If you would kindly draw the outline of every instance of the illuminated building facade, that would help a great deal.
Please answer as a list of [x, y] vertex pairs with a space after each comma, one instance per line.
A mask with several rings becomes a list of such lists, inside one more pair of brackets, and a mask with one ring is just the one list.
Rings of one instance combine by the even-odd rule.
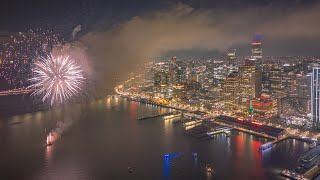
[[155, 69], [154, 76], [154, 85], [153, 96], [156, 97], [166, 98], [167, 99], [171, 97], [172, 95], [172, 90], [170, 87], [170, 76], [168, 71], [163, 70], [159, 69]]
[[281, 70], [275, 66], [274, 66], [269, 70], [268, 77], [270, 85], [270, 89], [271, 93], [275, 94], [278, 98], [279, 95], [280, 97], [282, 93], [281, 88], [282, 84], [281, 75]]
[[271, 111], [274, 106], [273, 100], [262, 97], [258, 98], [260, 99], [255, 99], [250, 101], [250, 102], [247, 102], [247, 106], [249, 110], [250, 108], [250, 103], [251, 103], [253, 109], [255, 109], [257, 111], [264, 112]]
[[231, 110], [237, 110], [238, 105], [239, 101], [239, 77], [237, 72], [233, 72], [225, 79], [224, 84], [223, 90], [224, 98], [224, 104], [225, 108], [227, 108]]
[[232, 52], [228, 52], [227, 55], [227, 64], [226, 62], [227, 66], [231, 66], [234, 67], [235, 65], [236, 56], [236, 52], [234, 51]]
[[299, 99], [300, 99], [300, 104], [301, 102], [303, 109], [304, 107], [304, 113], [305, 111], [308, 115], [310, 113], [311, 107], [310, 109], [311, 91], [311, 73], [307, 73], [309, 74], [297, 74], [296, 79], [296, 94]]
[[239, 66], [239, 91], [240, 105], [245, 106], [246, 102], [255, 97], [256, 97], [256, 70], [255, 66], [249, 66], [245, 65], [243, 66]]
[[177, 78], [177, 69], [178, 67], [176, 61], [177, 63], [176, 56], [175, 56], [173, 57], [172, 57], [169, 63], [169, 74], [168, 74], [170, 77], [170, 84], [171, 86], [175, 84], [176, 84]]
[[311, 100], [310, 99], [311, 91], [310, 93], [311, 87], [310, 88], [311, 82], [311, 74], [297, 74], [296, 81], [296, 93], [298, 97], [307, 99]]
[[187, 88], [186, 84], [177, 84], [173, 86], [173, 97], [179, 100], [185, 100], [187, 95], [186, 88], [187, 90]]
[[311, 109], [312, 121], [315, 123], [319, 123], [320, 121], [320, 67], [313, 67], [312, 71], [311, 82]]
[[281, 82], [282, 92], [286, 93], [284, 94], [287, 95], [293, 94], [295, 93], [296, 75], [295, 71], [295, 67], [288, 64], [286, 64], [282, 67], [281, 72]]

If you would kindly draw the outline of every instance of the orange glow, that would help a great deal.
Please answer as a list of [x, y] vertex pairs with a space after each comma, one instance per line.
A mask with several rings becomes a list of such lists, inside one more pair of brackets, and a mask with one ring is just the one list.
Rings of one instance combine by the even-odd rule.
[[244, 118], [240, 117], [236, 120], [243, 121], [243, 119]]
[[261, 42], [252, 42], [252, 45], [261, 45]]
[[262, 125], [262, 123], [252, 121], [252, 123], [258, 125]]

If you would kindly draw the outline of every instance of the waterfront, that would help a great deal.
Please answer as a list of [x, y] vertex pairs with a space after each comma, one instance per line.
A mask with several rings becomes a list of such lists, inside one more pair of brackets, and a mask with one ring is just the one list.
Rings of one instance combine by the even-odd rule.
[[[201, 141], [184, 134], [183, 126], [162, 119], [162, 117], [139, 121], [138, 118], [167, 112], [168, 109], [136, 102], [129, 101], [121, 98], [106, 98], [87, 105], [77, 105], [60, 109], [17, 116], [0, 120], [0, 167], [3, 171], [0, 175], [0, 179], [129, 179], [174, 179], [178, 178], [189, 179], [275, 179], [280, 178], [280, 170], [294, 168], [300, 155], [309, 147], [306, 143], [291, 139], [286, 140], [278, 144], [269, 151], [262, 154], [257, 150], [259, 146], [269, 140], [241, 132], [233, 131], [229, 139], [223, 134], [215, 135], [215, 140]], [[49, 130], [55, 128], [57, 121], [70, 120], [74, 123], [52, 147], [44, 147], [46, 135], [45, 129]], [[213, 174], [207, 174], [204, 167], [210, 163], [214, 170]], [[175, 157], [168, 159], [163, 158], [166, 153], [174, 154]], [[132, 167], [134, 171], [131, 175], [127, 171], [128, 166]], [[196, 159], [191, 156], [194, 151], [200, 156]]]

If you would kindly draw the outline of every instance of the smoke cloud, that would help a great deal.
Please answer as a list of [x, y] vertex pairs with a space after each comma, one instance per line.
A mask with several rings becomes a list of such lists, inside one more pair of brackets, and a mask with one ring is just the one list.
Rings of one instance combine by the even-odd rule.
[[231, 47], [243, 46], [247, 47], [249, 56], [250, 43], [252, 34], [259, 32], [264, 36], [264, 51], [272, 55], [280, 49], [287, 49], [292, 46], [295, 47], [293, 42], [299, 42], [299, 48], [306, 42], [300, 40], [304, 38], [311, 39], [320, 37], [318, 31], [320, 24], [315, 22], [320, 18], [319, 9], [319, 5], [309, 8], [305, 8], [301, 7], [289, 9], [283, 9], [271, 6], [266, 7], [239, 9], [232, 11], [196, 9], [184, 4], [178, 4], [170, 8], [148, 13], [144, 15], [134, 17], [129, 20], [118, 25], [111, 29], [101, 32], [91, 32], [81, 37], [80, 44], [87, 47], [87, 52], [94, 65], [95, 72], [97, 72], [97, 76], [102, 84], [107, 84], [113, 81], [115, 77], [127, 76], [127, 72], [131, 72], [136, 65], [158, 56], [162, 53], [170, 50], [185, 49], [206, 49], [210, 50], [215, 49], [224, 52]]
[[81, 25], [77, 25], [73, 30], [71, 36], [73, 40], [75, 38], [77, 33], [81, 31]]

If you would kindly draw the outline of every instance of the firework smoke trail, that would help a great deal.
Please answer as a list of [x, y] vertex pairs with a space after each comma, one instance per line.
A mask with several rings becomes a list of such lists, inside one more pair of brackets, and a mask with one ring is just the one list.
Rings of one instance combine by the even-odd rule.
[[81, 31], [81, 25], [77, 25], [73, 30], [71, 35], [73, 40], [74, 39], [75, 39], [76, 34]]
[[58, 100], [61, 103], [79, 92], [81, 86], [84, 80], [83, 71], [80, 66], [73, 60], [67, 56], [61, 56], [55, 57], [51, 54], [46, 57], [46, 58], [42, 57], [34, 63], [34, 67], [32, 70], [33, 74], [33, 78], [30, 79], [32, 85], [27, 88], [34, 89], [36, 90], [31, 95], [43, 95], [42, 100], [43, 102], [50, 98], [51, 105]]

